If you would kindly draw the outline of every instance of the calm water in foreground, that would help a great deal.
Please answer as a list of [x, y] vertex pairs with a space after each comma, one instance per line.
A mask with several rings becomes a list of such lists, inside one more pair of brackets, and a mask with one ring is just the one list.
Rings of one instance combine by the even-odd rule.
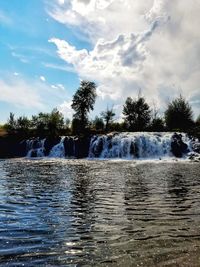
[[20, 159], [18, 160], [6, 160], [0, 161], [0, 266], [153, 266], [186, 266], [191, 267], [200, 265], [200, 164], [187, 162], [157, 163], [144, 162], [139, 164], [132, 161], [99, 161], [77, 160], [34, 160]]

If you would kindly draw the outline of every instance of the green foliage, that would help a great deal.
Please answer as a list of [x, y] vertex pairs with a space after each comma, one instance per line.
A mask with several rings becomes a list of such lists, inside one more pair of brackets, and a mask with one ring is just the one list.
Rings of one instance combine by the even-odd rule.
[[110, 126], [110, 130], [113, 131], [121, 132], [126, 130], [126, 128], [124, 124], [125, 123], [113, 122]]
[[71, 125], [72, 130], [72, 134], [75, 135], [80, 135], [83, 131], [82, 124], [81, 120], [77, 119], [78, 118], [73, 118], [72, 123], [72, 127]]
[[73, 116], [74, 120], [75, 119], [80, 121], [80, 125], [79, 128], [80, 132], [84, 133], [88, 124], [88, 113], [92, 110], [93, 110], [96, 97], [96, 86], [94, 82], [86, 81], [81, 81], [80, 87], [78, 89], [73, 97], [72, 104], [73, 105], [71, 105], [75, 112], [75, 113]]
[[17, 120], [16, 122], [14, 113], [10, 112], [9, 116], [8, 121], [4, 126], [7, 132], [10, 134], [14, 133], [16, 130], [17, 124]]
[[161, 132], [165, 130], [165, 127], [163, 119], [159, 118], [154, 118], [151, 122], [150, 126], [150, 130], [152, 131], [156, 131]]
[[37, 135], [41, 136], [46, 135], [46, 134], [48, 130], [48, 124], [50, 115], [47, 113], [43, 113], [41, 112], [37, 115], [32, 116], [32, 120], [31, 123], [33, 130], [34, 128], [36, 132], [36, 136]]
[[93, 128], [98, 131], [102, 131], [104, 128], [104, 124], [103, 119], [97, 116], [96, 116], [92, 123]]
[[8, 133], [9, 134], [21, 134], [19, 135], [24, 136], [28, 135], [29, 131], [30, 131], [31, 121], [25, 116], [20, 116], [19, 118], [15, 119], [15, 115], [11, 112], [9, 116], [8, 122], [4, 126]]
[[47, 126], [49, 133], [49, 135], [54, 136], [59, 135], [59, 131], [64, 127], [64, 118], [62, 114], [63, 113], [60, 113], [57, 109], [53, 109], [49, 116], [49, 120]]
[[19, 130], [25, 130], [29, 129], [30, 125], [30, 120], [25, 116], [20, 116], [17, 120], [16, 126], [17, 124], [16, 128]]
[[19, 133], [24, 136], [28, 135], [31, 123], [31, 121], [25, 116], [20, 116], [17, 120], [16, 124], [16, 128], [18, 132]]
[[123, 114], [125, 117], [125, 123], [127, 124], [130, 131], [141, 131], [145, 130], [148, 126], [150, 121], [151, 116], [150, 115], [151, 112], [148, 104], [146, 103], [144, 98], [142, 97], [137, 97], [139, 98], [135, 100], [130, 97], [129, 96], [126, 100], [125, 104], [123, 107]]
[[122, 123], [114, 122], [115, 113], [111, 107], [102, 112], [100, 117], [96, 116], [92, 122], [89, 122], [88, 114], [94, 107], [96, 96], [96, 87], [95, 83], [88, 81], [82, 81], [72, 100], [72, 107], [75, 111], [72, 122], [71, 124], [69, 118], [64, 121], [64, 117], [57, 109], [53, 109], [51, 113], [45, 113], [41, 112], [37, 115], [32, 116], [31, 121], [25, 116], [21, 116], [16, 119], [14, 114], [10, 113], [8, 121], [1, 129], [1, 135], [9, 134], [19, 136], [51, 136], [74, 134], [77, 135], [83, 135], [94, 132], [101, 133], [111, 131], [145, 131], [143, 130], [154, 131], [177, 130], [187, 132], [193, 136], [200, 138], [200, 115], [194, 123], [193, 119], [193, 115], [191, 107], [187, 101], [181, 96], [175, 99], [169, 104], [165, 113], [164, 119], [158, 117], [158, 111], [154, 105], [152, 112], [144, 97], [138, 96], [137, 100], [130, 97], [127, 98], [123, 107], [124, 122]]
[[53, 109], [51, 113], [39, 113], [38, 115], [34, 116], [32, 116], [32, 128], [36, 130], [36, 134], [40, 135], [49, 135], [54, 136], [59, 135], [60, 130], [64, 128], [64, 118], [62, 114], [57, 109]]
[[186, 131], [186, 132], [192, 127], [193, 127], [194, 122], [193, 121], [193, 114], [192, 109], [188, 102], [181, 96], [180, 96], [168, 104], [167, 110], [165, 112], [165, 119], [166, 125], [169, 130], [175, 130]]
[[107, 108], [106, 111], [101, 112], [101, 115], [103, 119], [105, 122], [105, 130], [108, 131], [110, 127], [113, 122], [113, 121], [115, 114], [112, 107], [110, 110], [107, 106]]

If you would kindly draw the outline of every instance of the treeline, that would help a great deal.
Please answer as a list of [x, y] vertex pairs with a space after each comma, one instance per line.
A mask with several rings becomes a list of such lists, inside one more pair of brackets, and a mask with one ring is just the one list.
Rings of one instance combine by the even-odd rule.
[[94, 108], [96, 97], [96, 85], [94, 82], [86, 81], [81, 81], [80, 85], [73, 97], [72, 102], [72, 108], [74, 111], [72, 122], [68, 119], [64, 119], [63, 115], [57, 109], [53, 109], [51, 113], [40, 113], [28, 119], [25, 115], [15, 119], [15, 115], [11, 112], [7, 123], [3, 126], [10, 135], [14, 134], [22, 136], [41, 136], [74, 135], [84, 135], [98, 133], [106, 133], [112, 131], [183, 131], [200, 137], [200, 115], [194, 122], [192, 108], [186, 100], [181, 95], [168, 104], [167, 108], [162, 117], [158, 114], [158, 110], [149, 106], [144, 97], [139, 94], [137, 98], [128, 97], [123, 106], [123, 122], [117, 122], [115, 113], [113, 108], [108, 108], [100, 113], [94, 120], [89, 120], [89, 114]]

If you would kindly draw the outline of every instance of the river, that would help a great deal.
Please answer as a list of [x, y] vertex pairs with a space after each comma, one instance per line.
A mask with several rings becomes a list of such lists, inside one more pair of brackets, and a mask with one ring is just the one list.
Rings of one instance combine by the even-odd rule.
[[0, 160], [0, 266], [131, 266], [160, 266], [174, 266], [189, 267], [200, 266], [200, 164], [186, 161], [187, 160], [166, 162], [161, 161], [89, 160], [45, 159], [36, 160], [24, 159]]

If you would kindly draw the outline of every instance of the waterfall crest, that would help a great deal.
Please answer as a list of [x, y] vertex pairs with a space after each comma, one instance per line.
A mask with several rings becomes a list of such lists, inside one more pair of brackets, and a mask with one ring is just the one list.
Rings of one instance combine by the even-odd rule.
[[[109, 158], [136, 159], [157, 159], [165, 157], [173, 157], [172, 148], [172, 140], [173, 134], [168, 132], [162, 133], [138, 132], [134, 133], [121, 133], [104, 135], [98, 136], [94, 136], [91, 140], [89, 154], [89, 158], [100, 158], [104, 159]], [[191, 149], [190, 139], [185, 134], [181, 134], [182, 141], [187, 145], [187, 151], [188, 153]]]
[[184, 133], [179, 134], [167, 132], [158, 133], [154, 132], [124, 132], [122, 133], [112, 133], [105, 135], [95, 135], [90, 138], [82, 138], [78, 137], [64, 136], [55, 140], [41, 139], [38, 138], [26, 141], [26, 150], [27, 157], [39, 157], [68, 158], [87, 158], [92, 159], [96, 158], [103, 159], [112, 159], [116, 158], [123, 159], [159, 159], [171, 157], [185, 157], [190, 155], [190, 153], [194, 153], [196, 145], [200, 143], [189, 137]]

